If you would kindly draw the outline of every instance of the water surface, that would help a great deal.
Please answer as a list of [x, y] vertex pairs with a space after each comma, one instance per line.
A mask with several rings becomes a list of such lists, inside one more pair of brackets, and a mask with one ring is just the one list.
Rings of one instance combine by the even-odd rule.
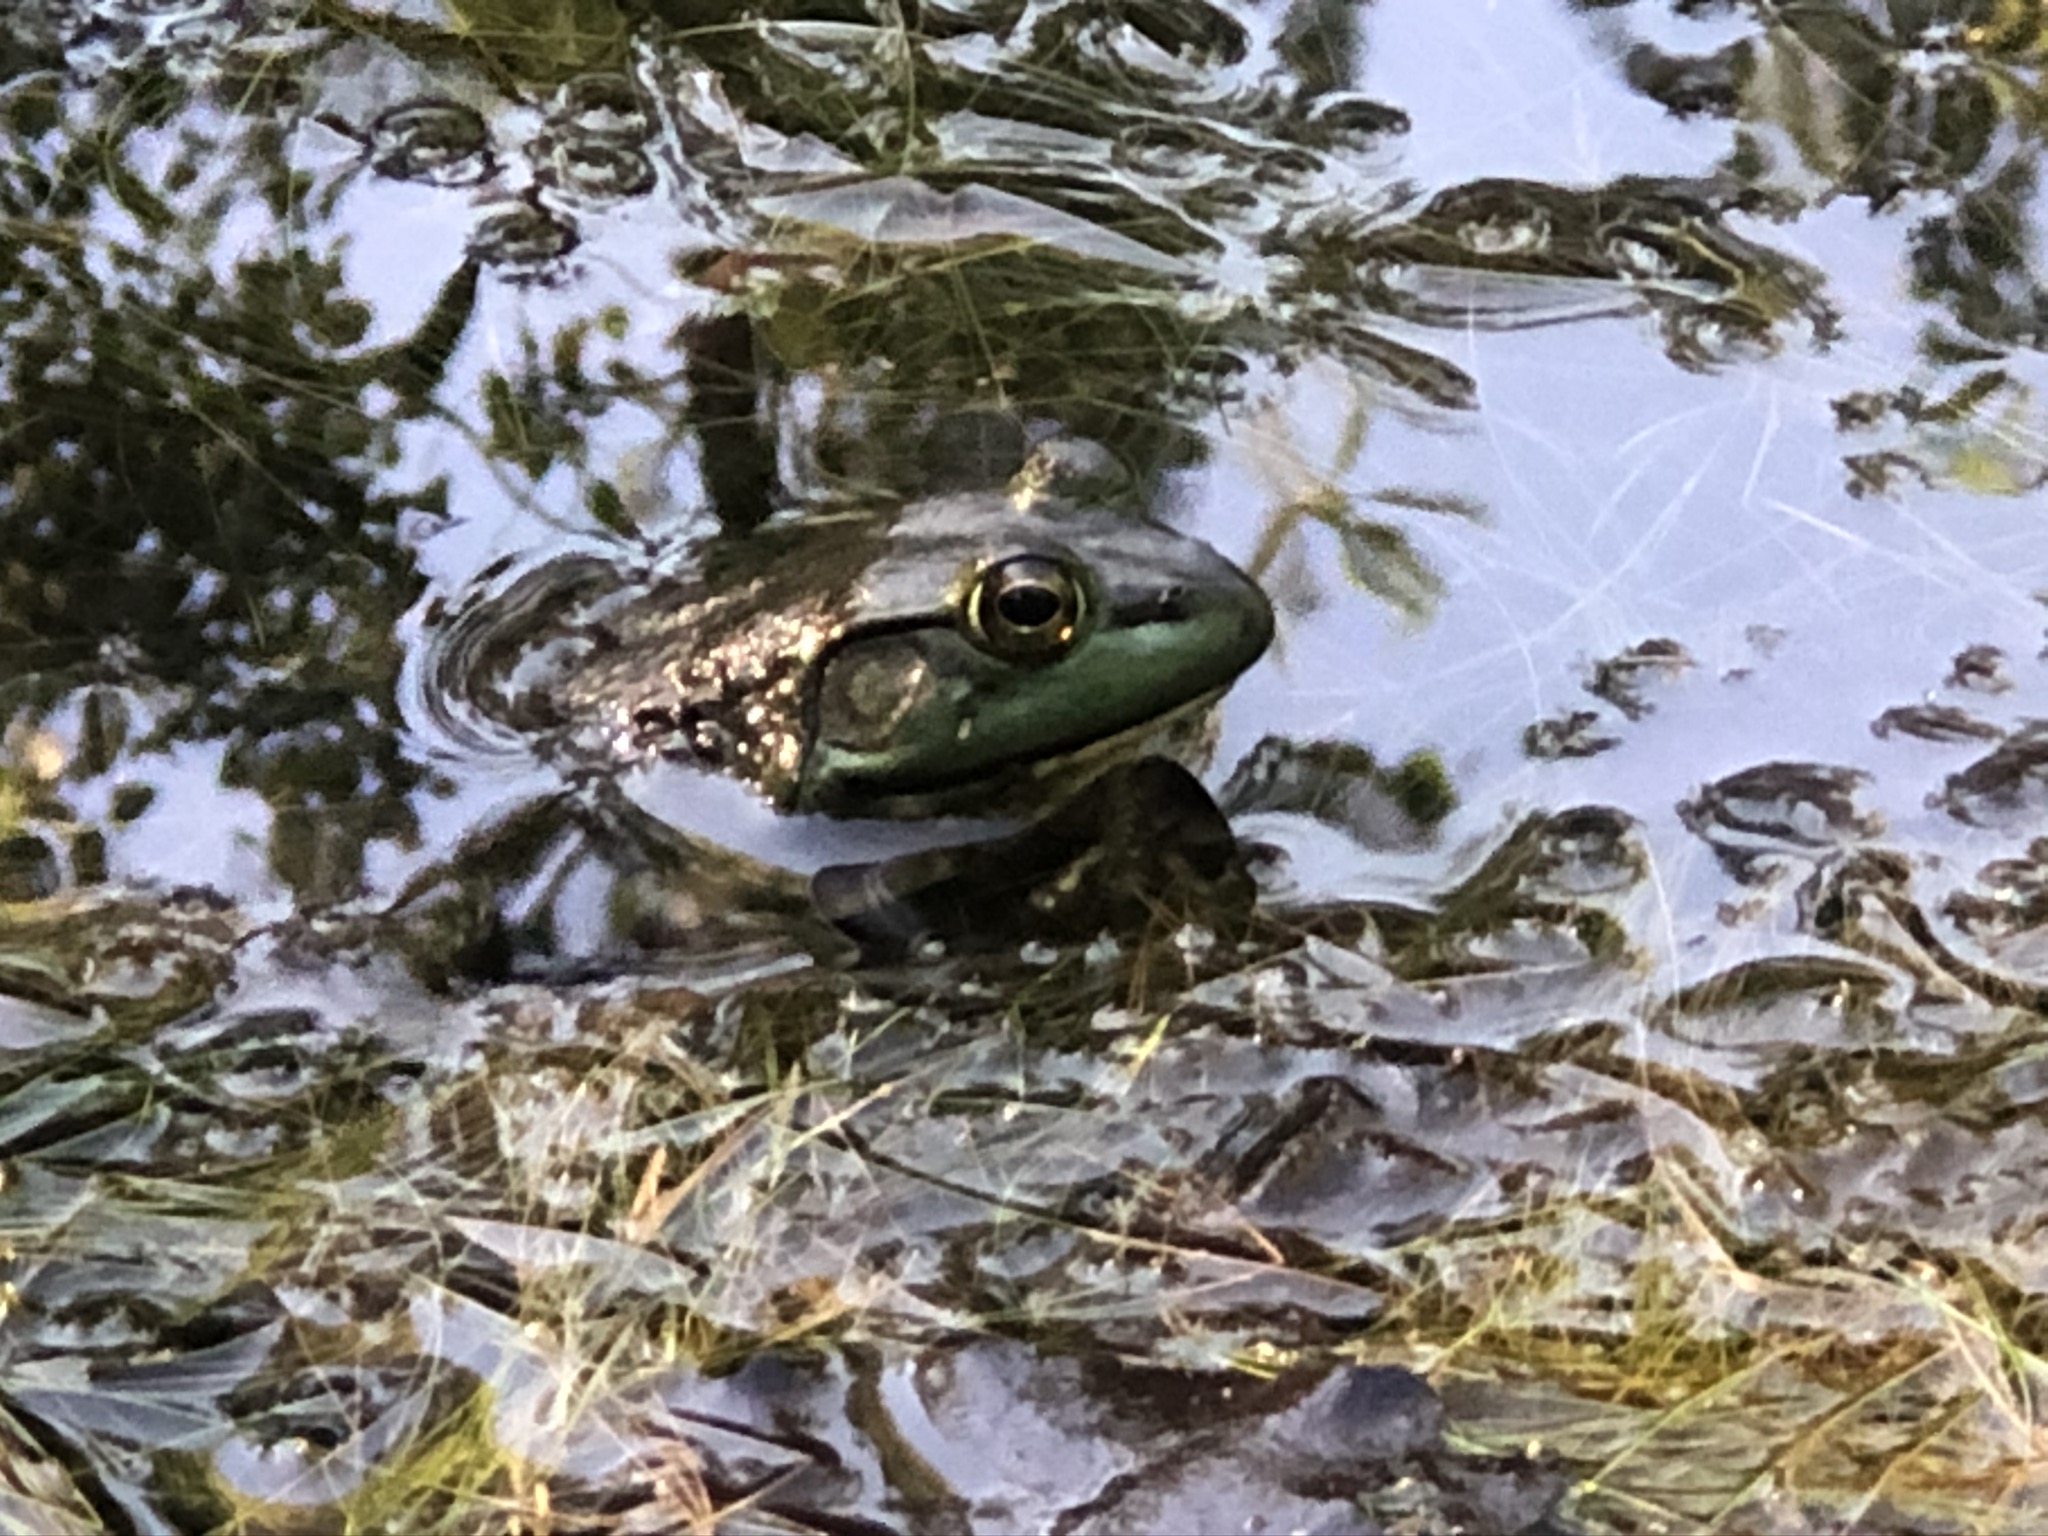
[[[27, 1530], [514, 1529], [2024, 1529], [2039, 1519], [2041, 1020], [2048, 989], [2048, 598], [2037, 173], [2043, 20], [2025, 4], [1381, 4], [405, 5], [37, 0], [0, 20], [0, 1256], [0, 1522]], [[437, 646], [475, 595], [572, 553], [657, 572], [764, 521], [901, 505], [958, 469], [960, 418], [1105, 445], [1129, 500], [1253, 570], [1281, 611], [1279, 642], [1223, 701], [1205, 777], [1246, 862], [1223, 871], [1208, 796], [1158, 774], [1058, 840], [1140, 831], [1126, 902], [1011, 931], [996, 899], [947, 944], [852, 946], [790, 870], [902, 851], [896, 832], [776, 818], [727, 785], [579, 782], [453, 698]]]

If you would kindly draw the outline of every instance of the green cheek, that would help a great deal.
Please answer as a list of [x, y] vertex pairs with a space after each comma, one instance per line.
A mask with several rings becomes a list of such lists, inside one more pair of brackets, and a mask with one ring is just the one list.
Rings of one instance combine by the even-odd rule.
[[934, 628], [858, 641], [828, 661], [817, 683], [817, 731], [803, 768], [796, 809], [838, 815], [921, 815], [929, 806], [899, 803], [931, 796], [962, 809], [983, 789], [997, 801], [1064, 757], [1146, 725], [1226, 686], [1263, 648], [1271, 627], [1262, 604], [1221, 602], [1181, 622], [1093, 632], [1068, 657], [1030, 667], [988, 657], [951, 628]]

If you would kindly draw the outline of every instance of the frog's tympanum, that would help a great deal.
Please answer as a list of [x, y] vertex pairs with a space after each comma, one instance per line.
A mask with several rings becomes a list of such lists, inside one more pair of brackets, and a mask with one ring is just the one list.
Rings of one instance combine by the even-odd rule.
[[1272, 636], [1272, 610], [1256, 585], [1208, 546], [1145, 520], [1047, 497], [1022, 507], [1011, 495], [986, 491], [921, 500], [884, 517], [821, 515], [710, 543], [688, 571], [632, 573], [590, 556], [554, 561], [462, 615], [443, 650], [443, 683], [562, 763], [604, 771], [662, 757], [745, 779], [781, 810], [856, 817], [1032, 812], [1188, 723], [1264, 651]]

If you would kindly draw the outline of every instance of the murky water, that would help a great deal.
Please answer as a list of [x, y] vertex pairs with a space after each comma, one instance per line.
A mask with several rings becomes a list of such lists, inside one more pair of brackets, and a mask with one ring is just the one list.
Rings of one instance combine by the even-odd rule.
[[[2023, 0], [1827, 3], [726, 3], [29, 0], [0, 21], [0, 1527], [39, 1530], [2025, 1530], [2041, 1518], [2042, 1019], [2048, 999], [2048, 472], [2037, 171], [2048, 18]], [[963, 796], [952, 778], [819, 778], [809, 739], [903, 723], [952, 653], [899, 581], [1049, 493], [1093, 585], [1029, 563], [1084, 630], [1127, 568], [1198, 572], [1124, 606], [1187, 623], [1218, 551], [1261, 583], [1278, 635], [1210, 714], [1174, 709], [1140, 760]], [[804, 681], [846, 644], [850, 594], [884, 612], [881, 672]]]

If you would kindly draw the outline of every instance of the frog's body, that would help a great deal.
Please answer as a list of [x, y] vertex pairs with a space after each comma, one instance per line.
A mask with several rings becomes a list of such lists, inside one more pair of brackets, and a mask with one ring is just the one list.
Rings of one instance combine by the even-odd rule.
[[443, 655], [461, 674], [449, 680], [483, 710], [565, 761], [603, 769], [664, 757], [747, 780], [781, 810], [867, 818], [1036, 811], [1209, 703], [1264, 651], [1272, 635], [1272, 611], [1257, 586], [1208, 546], [1150, 521], [1046, 498], [1026, 506], [998, 491], [930, 498], [887, 516], [814, 517], [716, 542], [687, 573], [634, 576], [599, 558], [564, 559], [533, 573], [465, 617], [469, 632]]

